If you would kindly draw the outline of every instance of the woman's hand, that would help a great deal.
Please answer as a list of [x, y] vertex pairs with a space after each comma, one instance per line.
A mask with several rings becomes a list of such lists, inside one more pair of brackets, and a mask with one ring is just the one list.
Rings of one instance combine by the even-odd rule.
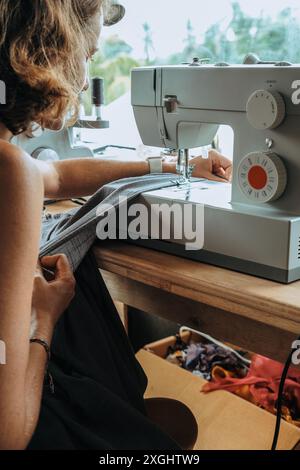
[[[66, 309], [67, 309], [75, 294], [75, 279], [71, 270], [67, 257], [64, 255], [57, 255], [42, 258], [40, 266], [38, 265], [34, 281], [34, 286], [32, 300], [32, 335], [50, 336], [57, 322]], [[43, 268], [55, 274], [53, 280], [47, 281], [43, 273]]]
[[215, 150], [210, 150], [208, 159], [203, 159], [202, 157], [198, 157], [191, 159], [190, 163], [195, 166], [193, 174], [194, 177], [204, 178], [217, 181], [230, 182], [232, 178], [232, 162], [227, 158]]

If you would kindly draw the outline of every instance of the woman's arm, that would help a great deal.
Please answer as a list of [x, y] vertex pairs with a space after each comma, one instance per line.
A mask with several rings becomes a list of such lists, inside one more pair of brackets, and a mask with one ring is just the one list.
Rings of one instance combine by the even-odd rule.
[[[55, 272], [55, 278], [52, 282], [47, 282], [43, 275], [41, 267], [38, 267], [35, 275], [32, 299], [32, 316], [31, 339], [36, 338], [45, 341], [49, 346], [51, 345], [54, 328], [60, 316], [67, 308], [74, 295], [75, 281], [68, 261], [64, 254], [43, 258], [42, 262], [43, 266]], [[47, 365], [48, 355], [45, 349], [39, 343], [30, 343], [30, 350], [29, 361], [27, 369], [25, 385], [25, 395], [26, 399], [25, 408], [25, 424], [24, 435], [26, 446], [30, 441], [37, 425], [40, 410], [46, 363]]]
[[[96, 158], [87, 158], [85, 159], [79, 159], [65, 160], [52, 163], [48, 163], [36, 161], [37, 165], [41, 171], [44, 178], [46, 197], [59, 199], [86, 196], [92, 195], [102, 186], [112, 181], [124, 178], [137, 176], [143, 176], [149, 173], [149, 164], [145, 161], [122, 162], [113, 160], [108, 160]], [[175, 165], [173, 164], [164, 164], [164, 172], [175, 172]]]
[[46, 260], [46, 267], [52, 267], [58, 278], [48, 284], [40, 272], [36, 276], [36, 268], [39, 251], [41, 220], [44, 190], [42, 177], [33, 160], [24, 154], [17, 148], [5, 142], [0, 142], [0, 214], [1, 220], [0, 243], [0, 340], [6, 343], [6, 365], [0, 365], [0, 450], [25, 449], [30, 441], [36, 426], [39, 415], [47, 354], [39, 344], [30, 344], [32, 310], [35, 315], [35, 326], [34, 335], [51, 343], [55, 323], [74, 295], [74, 279], [65, 257], [54, 257]]
[[39, 250], [40, 224], [43, 198], [43, 183], [40, 173], [32, 161], [17, 148], [5, 142], [1, 142], [0, 149], [0, 214], [1, 220], [0, 243], [0, 339], [6, 343], [7, 364], [0, 367], [0, 421], [1, 425], [0, 444], [0, 449], [25, 448], [24, 434], [26, 417], [25, 410], [25, 386], [30, 350], [29, 340], [31, 317], [31, 306], [33, 286], [33, 282]]
[[[70, 160], [60, 161], [53, 163], [36, 162], [44, 178], [45, 192], [47, 197], [60, 199], [92, 195], [102, 186], [107, 183], [120, 179], [133, 176], [142, 176], [149, 173], [149, 165], [146, 161], [136, 162], [123, 162], [112, 160], [87, 158], [87, 159]], [[194, 176], [223, 181], [229, 178], [232, 165], [230, 161], [215, 151], [211, 151], [209, 159], [195, 158], [191, 162], [195, 167]], [[165, 162], [162, 169], [166, 173], [176, 173], [176, 162]]]

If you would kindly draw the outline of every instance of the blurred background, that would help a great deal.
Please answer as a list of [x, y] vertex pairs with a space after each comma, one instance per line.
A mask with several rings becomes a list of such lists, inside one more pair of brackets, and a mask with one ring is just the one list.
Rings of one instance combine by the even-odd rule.
[[[157, 153], [156, 149], [143, 148], [137, 129], [131, 107], [130, 92], [130, 72], [133, 67], [156, 64], [161, 65], [179, 64], [192, 61], [193, 57], [208, 58], [211, 62], [222, 61], [233, 63], [242, 63], [246, 53], [253, 52], [265, 60], [285, 60], [300, 64], [300, 0], [123, 0], [119, 0], [126, 8], [126, 15], [124, 20], [114, 26], [102, 30], [98, 51], [90, 65], [90, 75], [103, 77], [105, 81], [105, 98], [104, 117], [112, 122], [110, 130], [98, 132], [85, 132], [85, 139], [98, 147], [114, 144], [123, 147], [141, 148], [139, 154]], [[219, 132], [219, 149], [231, 159], [233, 151], [234, 136], [232, 129], [222, 125]], [[88, 93], [85, 97], [85, 106], [87, 114], [91, 111], [90, 98]], [[116, 152], [107, 150], [106, 154], [113, 157]]]
[[91, 74], [103, 76], [106, 82], [106, 103], [108, 104], [128, 92], [130, 85], [130, 71], [134, 66], [157, 64], [178, 64], [189, 61], [194, 57], [209, 58], [212, 62], [223, 61], [234, 63], [241, 63], [248, 52], [254, 52], [266, 60], [286, 60], [296, 63], [300, 63], [300, 0], [208, 0], [121, 0], [126, 8], [126, 15], [123, 21], [112, 27], [103, 29], [100, 44], [100, 49], [91, 66]]

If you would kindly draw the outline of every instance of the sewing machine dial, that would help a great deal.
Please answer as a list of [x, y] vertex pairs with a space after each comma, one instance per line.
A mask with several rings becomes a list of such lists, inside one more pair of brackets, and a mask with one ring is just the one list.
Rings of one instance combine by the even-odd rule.
[[277, 154], [270, 152], [255, 152], [247, 155], [240, 163], [238, 170], [238, 179], [240, 188], [245, 196], [251, 201], [259, 203], [266, 203], [278, 200], [285, 190], [287, 183], [287, 173], [283, 162]]
[[283, 122], [286, 114], [286, 109], [283, 97], [277, 91], [258, 90], [253, 93], [248, 100], [246, 109], [249, 123], [256, 129], [260, 130], [275, 129]]

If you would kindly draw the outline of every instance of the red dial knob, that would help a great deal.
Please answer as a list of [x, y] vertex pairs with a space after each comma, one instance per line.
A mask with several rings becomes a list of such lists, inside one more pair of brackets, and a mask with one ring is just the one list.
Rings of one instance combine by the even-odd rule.
[[284, 164], [279, 156], [271, 152], [254, 152], [246, 156], [240, 163], [238, 170], [238, 179], [240, 188], [244, 195], [250, 200], [257, 203], [266, 203], [274, 201], [280, 198], [286, 188], [287, 182], [287, 173]]

